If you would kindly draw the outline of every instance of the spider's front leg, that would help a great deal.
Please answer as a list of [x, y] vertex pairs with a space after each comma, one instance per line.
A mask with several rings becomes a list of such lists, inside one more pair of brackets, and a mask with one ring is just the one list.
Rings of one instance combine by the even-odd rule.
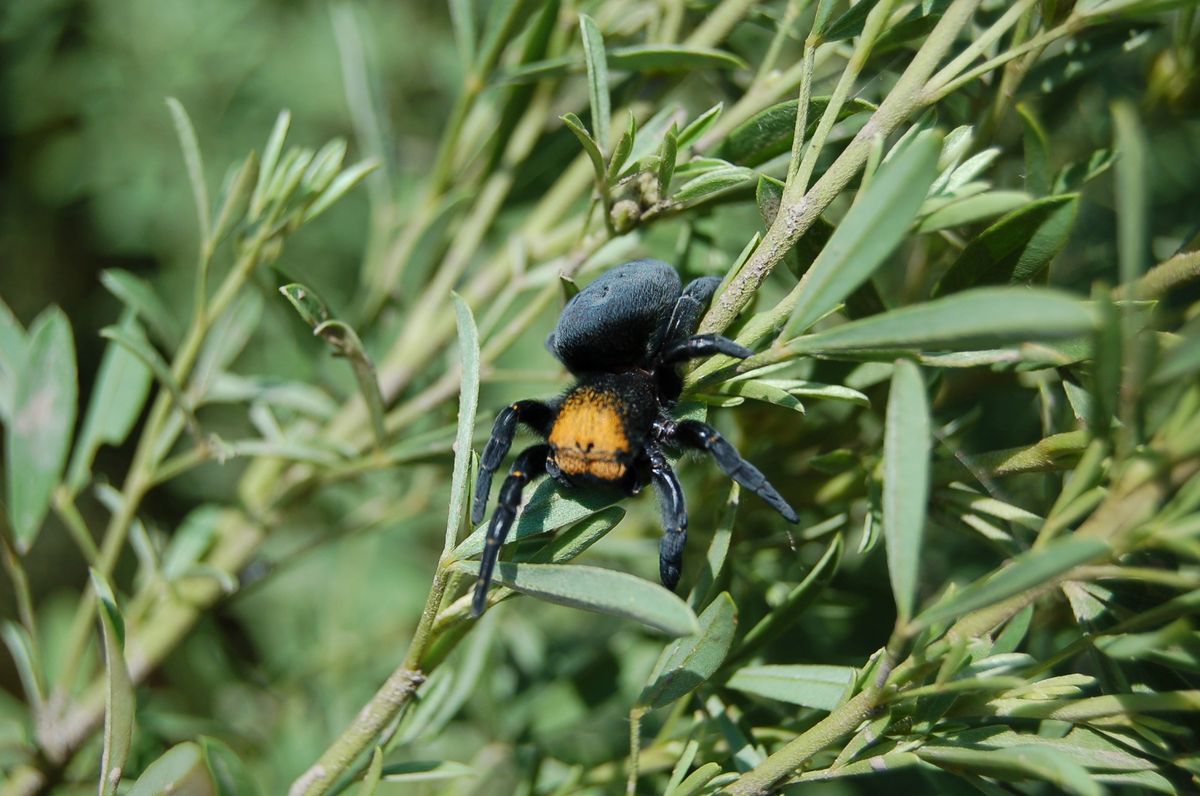
[[471, 523], [476, 525], [483, 521], [493, 476], [511, 447], [518, 423], [523, 423], [544, 436], [548, 433], [554, 414], [554, 408], [537, 400], [523, 400], [506, 407], [498, 414], [490, 437], [481, 456], [478, 476], [471, 513]]
[[664, 348], [660, 356], [661, 364], [668, 365], [676, 364], [686, 360], [710, 356], [717, 354], [723, 354], [743, 360], [753, 355], [753, 351], [728, 338], [715, 334], [700, 334], [678, 340]]
[[523, 488], [531, 481], [545, 473], [547, 460], [550, 450], [545, 444], [528, 447], [518, 456], [501, 488], [496, 509], [488, 528], [472, 605], [474, 617], [481, 615], [486, 606], [487, 592], [502, 545], [513, 524], [520, 506]]
[[683, 491], [677, 476], [670, 466], [664, 453], [657, 445], [650, 444], [645, 448], [650, 464], [651, 479], [662, 501], [663, 533], [660, 543], [660, 579], [664, 586], [673, 591], [681, 575], [683, 554], [687, 536], [688, 518]]
[[733, 445], [726, 440], [713, 428], [702, 422], [691, 420], [684, 420], [674, 424], [670, 431], [669, 441], [681, 446], [706, 451], [711, 454], [721, 469], [736, 482], [757, 494], [789, 522], [797, 523], [799, 518], [795, 511], [770, 483], [762, 472], [742, 457]]

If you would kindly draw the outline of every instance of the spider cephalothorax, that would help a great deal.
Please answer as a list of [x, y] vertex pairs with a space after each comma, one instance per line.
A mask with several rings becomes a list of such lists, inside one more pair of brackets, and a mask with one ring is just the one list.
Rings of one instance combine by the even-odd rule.
[[565, 487], [603, 483], [633, 495], [652, 482], [662, 498], [664, 533], [660, 546], [660, 578], [665, 586], [674, 590], [680, 575], [688, 519], [682, 489], [662, 447], [708, 450], [728, 476], [756, 493], [790, 522], [798, 522], [796, 513], [764, 477], [709, 425], [693, 420], [676, 421], [669, 412], [683, 389], [678, 367], [683, 361], [719, 353], [741, 358], [751, 356], [751, 351], [720, 335], [693, 333], [720, 280], [714, 277], [700, 278], [683, 287], [673, 267], [655, 259], [626, 263], [607, 272], [568, 301], [546, 346], [578, 380], [562, 396], [551, 401], [521, 400], [501, 410], [482, 456], [471, 522], [482, 522], [493, 474], [509, 451], [518, 422], [528, 426], [547, 441], [521, 451], [501, 489], [498, 505], [488, 529], [473, 605], [476, 616], [485, 608], [487, 589], [503, 542], [515, 519], [523, 487], [541, 474], [549, 474]]

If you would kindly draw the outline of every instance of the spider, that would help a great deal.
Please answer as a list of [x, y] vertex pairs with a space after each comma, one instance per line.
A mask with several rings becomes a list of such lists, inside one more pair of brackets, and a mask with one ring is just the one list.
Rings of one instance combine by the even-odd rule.
[[720, 353], [743, 359], [753, 352], [729, 339], [715, 334], [693, 334], [720, 281], [717, 277], [698, 278], [683, 288], [676, 270], [665, 262], [646, 259], [625, 263], [604, 274], [569, 300], [545, 345], [578, 381], [562, 395], [552, 401], [521, 400], [500, 411], [481, 459], [471, 519], [476, 526], [482, 521], [494, 474], [511, 447], [518, 423], [524, 424], [546, 440], [520, 452], [501, 488], [496, 509], [490, 522], [473, 600], [473, 615], [481, 615], [499, 551], [516, 517], [524, 486], [546, 473], [565, 487], [602, 484], [634, 495], [651, 482], [661, 497], [664, 532], [660, 544], [660, 580], [673, 591], [679, 580], [688, 519], [682, 488], [663, 448], [707, 450], [730, 478], [757, 494], [792, 524], [798, 522], [798, 515], [757, 468], [742, 458], [735, 448], [710, 426], [694, 420], [675, 420], [670, 413], [684, 386], [677, 367], [684, 361]]

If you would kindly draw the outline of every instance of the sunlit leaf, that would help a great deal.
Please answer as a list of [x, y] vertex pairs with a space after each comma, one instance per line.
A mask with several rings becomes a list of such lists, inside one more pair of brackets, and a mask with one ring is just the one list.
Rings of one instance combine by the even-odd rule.
[[929, 488], [931, 425], [926, 389], [919, 368], [909, 360], [896, 361], [888, 403], [883, 454], [883, 530], [892, 589], [897, 607], [899, 624], [906, 623], [913, 615], [919, 584], [919, 568]]
[[847, 666], [798, 665], [765, 665], [744, 667], [736, 671], [727, 683], [728, 687], [774, 700], [829, 711], [837, 706], [856, 677], [856, 669]]
[[885, 164], [845, 216], [800, 283], [798, 300], [785, 327], [785, 334], [795, 334], [806, 329], [844, 300], [878, 268], [904, 237], [917, 213], [935, 175], [941, 140], [937, 136], [925, 133], [918, 136], [904, 149]]
[[124, 622], [111, 589], [104, 577], [93, 568], [91, 572], [92, 587], [96, 592], [104, 642], [106, 681], [103, 747], [99, 785], [100, 796], [115, 794], [122, 778], [131, 747], [135, 709], [135, 700], [133, 686], [124, 657]]
[[[634, 620], [671, 636], [682, 636], [695, 633], [699, 630], [696, 616], [684, 601], [663, 587], [625, 572], [578, 565], [500, 563], [496, 567], [495, 582], [515, 590], [557, 604]], [[459, 561], [452, 565], [455, 570], [474, 575], [478, 567], [469, 562]]]
[[688, 694], [711, 677], [723, 662], [732, 642], [737, 622], [736, 606], [728, 593], [724, 591], [699, 615], [699, 633], [678, 639], [664, 649], [647, 684], [638, 699], [638, 704], [650, 709], [663, 707]]

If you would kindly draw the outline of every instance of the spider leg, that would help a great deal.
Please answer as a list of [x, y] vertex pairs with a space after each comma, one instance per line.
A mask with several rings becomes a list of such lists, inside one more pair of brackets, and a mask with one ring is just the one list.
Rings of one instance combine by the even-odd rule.
[[723, 354], [741, 359], [747, 358], [753, 355], [752, 351], [725, 337], [715, 334], [701, 334], [680, 339], [664, 347], [658, 360], [664, 365], [671, 365], [690, 359], [711, 356], [715, 354]]
[[480, 616], [486, 606], [487, 592], [502, 545], [515, 520], [520, 503], [523, 488], [531, 481], [545, 472], [547, 458], [550, 450], [548, 445], [540, 444], [527, 448], [519, 454], [501, 488], [497, 507], [488, 528], [485, 547], [481, 559], [480, 570], [473, 598], [473, 616]]
[[683, 553], [687, 536], [688, 517], [683, 492], [677, 476], [670, 466], [663, 451], [656, 445], [648, 445], [646, 451], [650, 464], [651, 479], [661, 498], [664, 531], [660, 544], [660, 580], [666, 588], [674, 590], [681, 575]]
[[736, 482], [757, 494], [789, 522], [796, 523], [800, 520], [795, 511], [754, 465], [742, 458], [734, 446], [727, 441], [712, 427], [698, 421], [686, 420], [676, 423], [668, 441], [686, 447], [708, 451], [712, 455], [720, 468]]
[[663, 339], [665, 347], [693, 333], [697, 327], [699, 320], [721, 281], [719, 277], [701, 277], [691, 282], [685, 287], [674, 308]]
[[498, 414], [491, 435], [482, 453], [471, 514], [471, 523], [476, 525], [483, 521], [493, 476], [511, 447], [518, 422], [523, 423], [544, 436], [547, 432], [553, 418], [554, 408], [537, 400], [523, 400], [506, 407]]

